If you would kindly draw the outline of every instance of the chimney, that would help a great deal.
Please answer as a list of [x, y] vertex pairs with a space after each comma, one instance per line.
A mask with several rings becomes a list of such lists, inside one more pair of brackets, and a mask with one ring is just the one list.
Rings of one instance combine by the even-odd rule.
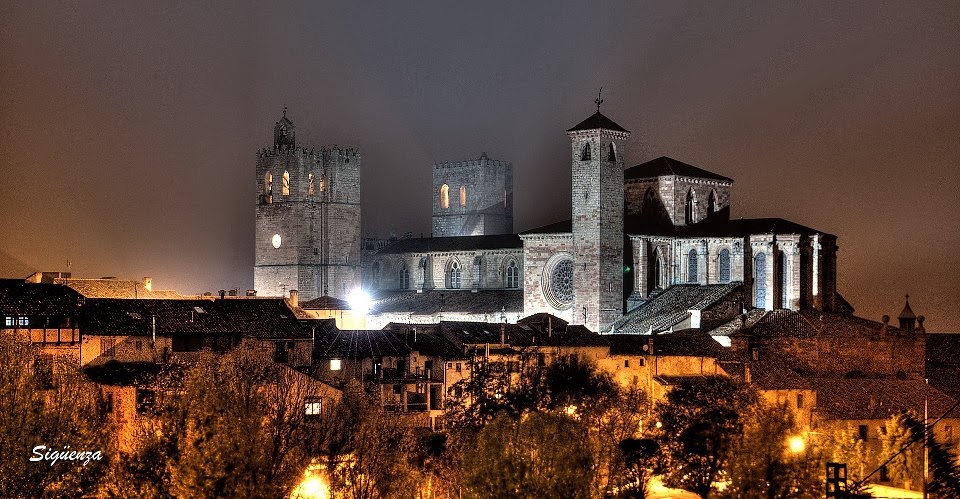
[[147, 291], [152, 291], [152, 277], [144, 277], [143, 280], [143, 288]]
[[501, 323], [500, 328], [500, 343], [501, 345], [505, 345], [505, 325]]
[[246, 290], [246, 296], [249, 297], [254, 297], [257, 295], [257, 291], [254, 289], [250, 289]]
[[295, 308], [299, 308], [298, 290], [291, 289], [289, 292], [289, 303], [290, 307]]
[[924, 315], [921, 315], [917, 317], [917, 322], [918, 324], [915, 330], [918, 333], [926, 333], [924, 325], [925, 317]]

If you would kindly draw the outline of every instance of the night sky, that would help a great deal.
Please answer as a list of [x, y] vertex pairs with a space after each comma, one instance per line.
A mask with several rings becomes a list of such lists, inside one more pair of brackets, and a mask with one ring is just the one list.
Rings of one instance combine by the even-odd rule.
[[488, 156], [514, 162], [516, 231], [568, 218], [570, 193], [569, 141], [563, 131], [595, 111], [593, 100], [603, 86], [603, 113], [633, 132], [626, 155], [629, 166], [664, 155], [734, 178], [732, 217], [783, 217], [839, 236], [839, 289], [863, 318], [898, 315], [908, 291], [915, 313], [926, 315], [928, 331], [960, 331], [960, 2], [941, 2], [556, 2], [386, 2], [384, 7], [349, 2], [251, 3], [216, 10], [202, 2], [4, 2], [0, 3], [0, 276], [21, 277], [33, 270], [70, 270], [76, 276], [154, 277], [154, 287], [190, 293], [252, 287], [255, 150], [272, 144], [272, 127], [286, 104], [301, 145], [346, 144], [361, 148], [364, 236], [430, 232], [431, 163]]

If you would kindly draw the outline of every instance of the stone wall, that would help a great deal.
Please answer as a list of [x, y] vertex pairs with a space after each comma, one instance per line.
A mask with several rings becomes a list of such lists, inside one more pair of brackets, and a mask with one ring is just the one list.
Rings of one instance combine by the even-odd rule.
[[512, 166], [510, 162], [494, 160], [483, 154], [478, 160], [437, 163], [433, 165], [433, 179], [432, 224], [434, 237], [503, 234], [513, 233], [513, 187]]

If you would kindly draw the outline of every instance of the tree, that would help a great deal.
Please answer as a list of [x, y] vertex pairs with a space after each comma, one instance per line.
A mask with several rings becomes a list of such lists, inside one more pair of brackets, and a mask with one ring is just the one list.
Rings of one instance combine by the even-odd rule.
[[619, 447], [624, 457], [628, 479], [621, 483], [621, 490], [625, 490], [625, 497], [640, 499], [646, 498], [648, 490], [649, 481], [656, 469], [656, 462], [660, 449], [659, 443], [652, 439], [642, 439], [628, 438], [621, 441]]
[[[18, 340], [7, 334], [1, 334], [0, 339], [0, 443], [0, 497], [33, 497], [44, 496], [79, 497], [91, 491], [106, 465], [106, 438], [102, 430], [105, 418], [99, 391], [83, 378], [82, 373], [65, 359], [43, 356], [33, 344]], [[100, 452], [101, 458], [82, 461], [63, 459], [56, 462], [45, 458], [35, 461], [38, 446], [43, 446], [38, 455], [45, 455], [49, 452]]]
[[901, 413], [886, 420], [883, 427], [885, 431], [881, 433], [881, 448], [878, 461], [882, 463], [890, 460], [886, 465], [888, 475], [891, 481], [908, 489], [922, 480], [923, 468], [922, 422], [905, 413]]
[[867, 469], [869, 465], [875, 462], [874, 453], [864, 440], [860, 438], [858, 432], [849, 426], [835, 428], [832, 432], [828, 432], [824, 442], [824, 456], [827, 461], [847, 464], [848, 481], [852, 484], [861, 481], [873, 469]]
[[476, 447], [466, 457], [465, 481], [467, 492], [477, 497], [551, 497], [582, 498], [591, 497], [591, 482], [593, 465], [587, 429], [582, 423], [562, 413], [544, 412], [531, 412], [517, 421], [505, 414], [499, 415], [480, 432]]
[[729, 483], [724, 492], [725, 497], [810, 498], [821, 497], [823, 487], [821, 465], [817, 450], [803, 440], [799, 440], [803, 445], [794, 444], [793, 439], [803, 439], [788, 406], [780, 404], [772, 405], [761, 404], [746, 420], [743, 434], [734, 444], [728, 472]]
[[705, 496], [710, 492], [712, 484], [726, 467], [730, 457], [730, 451], [735, 440], [741, 434], [745, 420], [750, 416], [758, 402], [757, 392], [751, 387], [737, 380], [720, 376], [710, 376], [703, 378], [684, 380], [677, 384], [656, 407], [655, 414], [661, 427], [656, 434], [662, 449], [663, 465], [666, 485], [683, 488]]

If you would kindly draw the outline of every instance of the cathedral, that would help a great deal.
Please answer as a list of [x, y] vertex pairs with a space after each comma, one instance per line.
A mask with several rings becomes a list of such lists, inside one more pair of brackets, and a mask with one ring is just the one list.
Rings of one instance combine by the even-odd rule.
[[274, 128], [274, 148], [258, 151], [255, 286], [260, 295], [283, 295], [296, 288], [303, 300], [326, 296], [343, 298], [360, 286], [374, 298], [366, 327], [377, 328], [390, 322], [435, 323], [443, 320], [512, 321], [541, 312], [601, 333], [657, 331], [717, 324], [749, 309], [812, 309], [827, 312], [853, 312], [836, 290], [836, 236], [779, 218], [731, 219], [730, 212], [732, 179], [664, 156], [627, 168], [629, 131], [601, 113], [598, 104], [597, 112], [565, 131], [570, 141], [571, 218], [519, 233], [514, 233], [512, 164], [482, 155], [474, 160], [433, 164], [432, 237], [395, 240], [360, 259], [359, 151], [334, 146], [308, 150], [295, 144], [293, 123], [284, 115]]

